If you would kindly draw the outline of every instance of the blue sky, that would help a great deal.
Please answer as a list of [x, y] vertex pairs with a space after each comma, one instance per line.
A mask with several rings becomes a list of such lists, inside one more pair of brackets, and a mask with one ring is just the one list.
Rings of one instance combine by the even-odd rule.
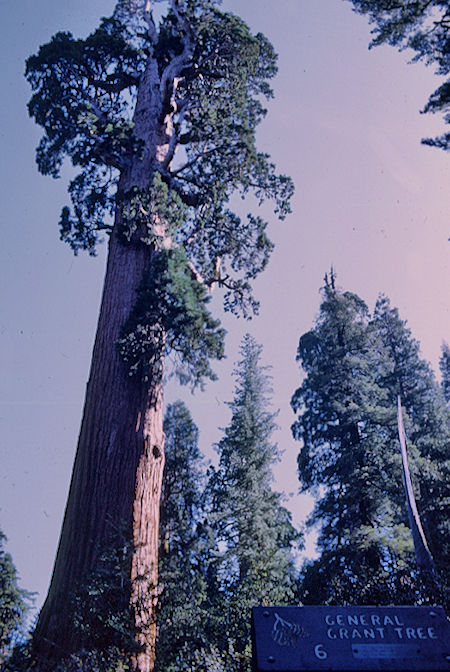
[[[181, 396], [188, 404], [201, 431], [201, 447], [208, 455], [230, 417], [226, 402], [233, 396], [231, 373], [243, 332], [249, 330], [264, 347], [264, 362], [273, 366], [275, 409], [280, 408], [278, 441], [285, 454], [276, 470], [277, 486], [289, 494], [298, 490], [295, 462], [298, 448], [288, 430], [294, 419], [288, 401], [301, 378], [294, 358], [299, 336], [311, 327], [319, 306], [319, 290], [325, 272], [333, 265], [338, 273], [338, 284], [361, 295], [372, 309], [379, 291], [388, 294], [421, 343], [424, 357], [437, 369], [442, 340], [450, 340], [450, 315], [448, 299], [450, 246], [448, 170], [450, 157], [441, 151], [420, 145], [420, 138], [443, 132], [442, 119], [418, 113], [440, 80], [422, 64], [407, 65], [408, 55], [386, 47], [368, 51], [369, 28], [365, 19], [354, 14], [345, 0], [228, 0], [222, 5], [244, 17], [255, 31], [265, 32], [279, 53], [279, 74], [274, 83], [275, 98], [259, 134], [260, 147], [271, 154], [280, 171], [291, 175], [297, 187], [291, 216], [281, 224], [266, 210], [276, 248], [270, 265], [255, 285], [261, 304], [260, 316], [248, 323], [226, 315], [227, 359], [215, 367], [221, 379], [193, 397], [171, 381], [166, 392], [169, 401]], [[1, 277], [0, 486], [0, 523], [25, 587], [38, 592], [37, 605], [44, 599], [50, 575], [67, 493], [87, 378], [104, 270], [105, 249], [94, 259], [74, 255], [58, 239], [57, 223], [61, 207], [67, 202], [66, 190], [69, 167], [57, 181], [38, 175], [33, 154], [41, 133], [28, 118], [25, 105], [30, 93], [23, 75], [25, 58], [60, 29], [82, 37], [96, 27], [99, 16], [111, 13], [114, 3], [108, 0], [44, 0], [15, 3], [0, 0], [2, 39], [1, 176]], [[288, 502], [298, 523], [304, 521], [309, 505], [305, 498], [291, 497]], [[213, 300], [217, 313], [221, 312], [219, 296]]]

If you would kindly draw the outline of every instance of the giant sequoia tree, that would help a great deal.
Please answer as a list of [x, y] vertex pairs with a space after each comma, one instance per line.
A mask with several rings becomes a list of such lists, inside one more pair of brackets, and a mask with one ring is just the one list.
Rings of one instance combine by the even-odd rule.
[[337, 289], [333, 275], [326, 279], [319, 316], [313, 329], [300, 338], [298, 357], [306, 376], [291, 400], [298, 417], [293, 426], [294, 436], [303, 442], [298, 458], [299, 476], [303, 489], [317, 493], [318, 499], [309, 523], [319, 525], [320, 557], [305, 567], [302, 598], [305, 602], [382, 604], [419, 602], [429, 599], [446, 600], [444, 581], [439, 580], [440, 588], [416, 567], [405, 502], [396, 417], [397, 394], [402, 396], [412, 478], [424, 528], [438, 568], [444, 577], [449, 560], [447, 508], [449, 499], [448, 476], [448, 447], [450, 435], [450, 415], [428, 364], [420, 358], [419, 345], [386, 297], [379, 298], [372, 318], [365, 303], [355, 294]]
[[74, 39], [70, 33], [58, 33], [27, 61], [26, 74], [33, 90], [28, 112], [45, 131], [36, 153], [40, 172], [56, 177], [66, 156], [78, 170], [69, 187], [72, 205], [61, 210], [60, 233], [73, 249], [93, 253], [103, 231], [109, 236], [109, 252], [101, 307], [74, 470], [51, 584], [34, 636], [35, 652], [43, 658], [69, 653], [89, 644], [72, 626], [69, 601], [100, 568], [101, 558], [119, 543], [130, 542], [129, 573], [131, 579], [124, 600], [130, 603], [136, 647], [133, 664], [141, 671], [152, 669], [154, 652], [159, 503], [164, 456], [162, 417], [164, 361], [169, 353], [182, 380], [197, 384], [212, 374], [208, 359], [222, 356], [224, 332], [207, 310], [208, 293], [215, 284], [225, 288], [225, 308], [247, 314], [257, 307], [251, 292], [251, 281], [266, 265], [272, 245], [266, 234], [266, 222], [250, 213], [244, 221], [227, 206], [231, 193], [254, 194], [259, 201], [271, 199], [280, 218], [288, 213], [292, 184], [288, 178], [276, 175], [268, 156], [255, 148], [255, 129], [266, 113], [261, 101], [272, 96], [268, 81], [276, 73], [276, 56], [264, 35], [252, 35], [242, 20], [217, 9], [215, 0], [171, 0], [163, 6], [167, 13], [156, 23], [150, 0], [118, 0], [114, 13], [85, 39]]

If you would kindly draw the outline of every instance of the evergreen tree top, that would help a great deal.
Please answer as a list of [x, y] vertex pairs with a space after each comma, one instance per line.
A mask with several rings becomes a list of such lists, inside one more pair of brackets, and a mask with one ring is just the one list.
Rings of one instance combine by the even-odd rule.
[[[210, 0], [171, 0], [158, 26], [143, 2], [119, 1], [112, 17], [103, 19], [98, 29], [85, 39], [76, 39], [69, 33], [60, 32], [27, 61], [26, 74], [33, 90], [28, 112], [45, 131], [36, 155], [40, 172], [57, 177], [65, 156], [80, 170], [69, 186], [74, 211], [64, 208], [60, 222], [61, 236], [76, 251], [83, 248], [93, 254], [102, 230], [111, 231], [110, 214], [121, 203], [124, 234], [130, 239], [165, 247], [175, 245], [182, 246], [206, 288], [218, 283], [226, 289], [226, 309], [248, 312], [258, 305], [251, 296], [250, 283], [265, 266], [273, 246], [266, 234], [266, 221], [250, 212], [245, 221], [228, 207], [231, 194], [254, 194], [260, 204], [265, 200], [273, 201], [276, 214], [282, 219], [290, 212], [289, 202], [293, 189], [291, 179], [277, 173], [267, 154], [257, 151], [255, 133], [266, 112], [262, 100], [273, 97], [269, 82], [276, 73], [276, 53], [263, 34], [252, 35], [247, 25], [237, 16], [222, 11]], [[158, 198], [161, 180], [169, 189], [168, 198], [177, 199], [178, 219]], [[139, 166], [141, 178], [132, 178]], [[164, 231], [157, 224], [163, 219]]]
[[334, 276], [325, 279], [319, 314], [312, 329], [300, 338], [297, 358], [306, 374], [291, 401], [298, 418], [292, 427], [294, 437], [301, 441], [298, 459], [298, 469], [301, 488], [316, 495], [316, 503], [307, 524], [320, 526], [318, 541], [322, 556], [305, 567], [302, 588], [304, 600], [311, 603], [390, 603], [393, 599], [404, 604], [425, 599], [427, 591], [415, 567], [412, 541], [406, 509], [396, 415], [397, 395], [401, 394], [407, 436], [411, 471], [420, 513], [438, 565], [443, 569], [448, 561], [448, 521], [443, 513], [448, 497], [448, 455], [450, 416], [430, 366], [421, 359], [419, 344], [386, 296], [379, 297], [372, 315], [360, 297], [339, 288]]

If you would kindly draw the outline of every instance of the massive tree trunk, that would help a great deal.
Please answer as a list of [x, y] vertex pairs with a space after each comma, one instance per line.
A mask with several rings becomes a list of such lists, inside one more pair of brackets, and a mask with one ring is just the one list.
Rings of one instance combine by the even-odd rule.
[[[67, 155], [81, 170], [69, 187], [75, 216], [66, 207], [61, 216], [61, 233], [74, 249], [92, 249], [99, 230], [105, 228], [116, 169], [120, 174], [116, 221], [111, 237], [102, 304], [73, 475], [51, 586], [34, 635], [35, 652], [52, 658], [86, 648], [119, 643], [123, 628], [97, 622], [104, 604], [97, 588], [86, 595], [88, 618], [98, 618], [91, 633], [74, 628], [69, 598], [75, 592], [80, 606], [83, 584], [105, 579], [104, 553], [129, 542], [132, 550], [122, 596], [119, 576], [118, 602], [130, 611], [131, 639], [140, 646], [133, 663], [139, 672], [150, 672], [154, 659], [159, 504], [163, 464], [162, 391], [164, 337], [185, 359], [186, 369], [195, 383], [210, 375], [209, 357], [222, 357], [223, 331], [206, 309], [204, 292], [218, 281], [226, 290], [227, 308], [249, 314], [256, 308], [249, 281], [266, 266], [272, 246], [265, 233], [266, 221], [249, 215], [245, 223], [227, 207], [232, 192], [254, 191], [258, 200], [273, 199], [280, 219], [289, 213], [290, 179], [276, 175], [267, 156], [256, 151], [253, 132], [266, 113], [258, 98], [271, 96], [267, 81], [276, 73], [275, 53], [262, 35], [253, 38], [239, 18], [216, 11], [216, 0], [168, 1], [168, 13], [158, 29], [153, 22], [151, 0], [125, 0], [117, 3], [115, 15], [83, 42], [61, 32], [27, 61], [27, 75], [34, 91], [28, 110], [46, 132], [37, 152], [41, 172], [57, 175], [62, 158]], [[139, 349], [134, 368], [142, 367], [145, 375], [132, 377], [116, 346], [119, 336], [123, 358], [131, 360]], [[182, 149], [176, 169], [172, 165], [178, 145]], [[162, 184], [161, 198], [154, 198], [156, 185]], [[128, 194], [131, 208], [121, 207]], [[129, 111], [136, 100], [132, 125]]]
[[[84, 645], [74, 629], [67, 600], [97, 567], [101, 554], [111, 543], [119, 531], [133, 540], [132, 577], [132, 593], [129, 599], [136, 604], [136, 624], [141, 632], [137, 640], [144, 645], [144, 658], [149, 656], [154, 644], [154, 622], [152, 606], [157, 579], [157, 543], [159, 520], [159, 501], [164, 457], [162, 419], [162, 370], [158, 369], [148, 390], [129, 376], [127, 368], [118, 355], [115, 344], [122, 326], [134, 302], [137, 288], [150, 261], [150, 248], [125, 248], [113, 234], [111, 241], [103, 296], [90, 376], [87, 388], [84, 413], [67, 506], [50, 589], [35, 634], [36, 649], [44, 655], [70, 653]], [[151, 668], [148, 661], [138, 667], [143, 672]]]
[[[153, 668], [156, 631], [155, 608], [157, 586], [159, 507], [164, 457], [163, 409], [163, 357], [154, 369], [152, 379], [144, 383], [129, 374], [128, 368], [121, 359], [116, 346], [120, 331], [135, 304], [136, 294], [144, 274], [150, 271], [154, 249], [136, 237], [125, 245], [118, 236], [122, 216], [118, 210], [110, 244], [103, 294], [82, 423], [69, 495], [51, 584], [34, 636], [34, 649], [41, 657], [50, 659], [72, 653], [89, 644], [74, 627], [69, 602], [70, 596], [77, 593], [92, 573], [99, 570], [103, 553], [121, 538], [131, 543], [130, 576], [125, 603], [131, 606], [138, 649], [133, 662], [138, 672], [148, 672]], [[170, 126], [168, 117], [161, 123], [161, 105], [156, 64], [151, 58], [142, 77], [135, 112], [135, 134], [145, 143], [145, 151], [121, 178], [120, 187], [124, 192], [132, 186], [147, 187], [153, 178], [153, 162], [166, 152]], [[161, 227], [156, 214], [155, 226]]]

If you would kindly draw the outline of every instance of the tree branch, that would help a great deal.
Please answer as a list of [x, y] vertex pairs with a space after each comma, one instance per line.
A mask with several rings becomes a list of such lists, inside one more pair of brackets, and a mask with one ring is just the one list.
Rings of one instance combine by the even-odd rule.
[[[167, 152], [165, 158], [161, 164], [162, 170], [168, 169], [169, 166], [174, 157], [178, 144], [179, 134], [174, 127], [169, 143]], [[187, 100], [180, 106], [179, 113], [179, 117], [177, 121], [178, 127], [181, 128], [184, 120], [185, 115], [189, 105], [189, 101]]]
[[163, 102], [167, 103], [173, 96], [176, 85], [176, 80], [180, 75], [182, 71], [192, 57], [194, 46], [194, 32], [188, 20], [182, 14], [179, 10], [179, 0], [170, 0], [170, 5], [179, 25], [181, 31], [185, 33], [182, 37], [183, 49], [182, 53], [174, 57], [166, 67], [161, 77], [160, 90]]
[[154, 25], [153, 17], [151, 9], [151, 0], [146, 0], [144, 11], [144, 17], [148, 27], [148, 36], [150, 41], [153, 46], [157, 43], [158, 35], [155, 24]]
[[198, 193], [185, 191], [181, 185], [178, 180], [174, 179], [170, 172], [166, 170], [162, 169], [162, 167], [157, 167], [158, 172], [160, 173], [163, 180], [166, 184], [178, 194], [185, 205], [193, 207], [197, 207], [200, 203], [200, 196]]

